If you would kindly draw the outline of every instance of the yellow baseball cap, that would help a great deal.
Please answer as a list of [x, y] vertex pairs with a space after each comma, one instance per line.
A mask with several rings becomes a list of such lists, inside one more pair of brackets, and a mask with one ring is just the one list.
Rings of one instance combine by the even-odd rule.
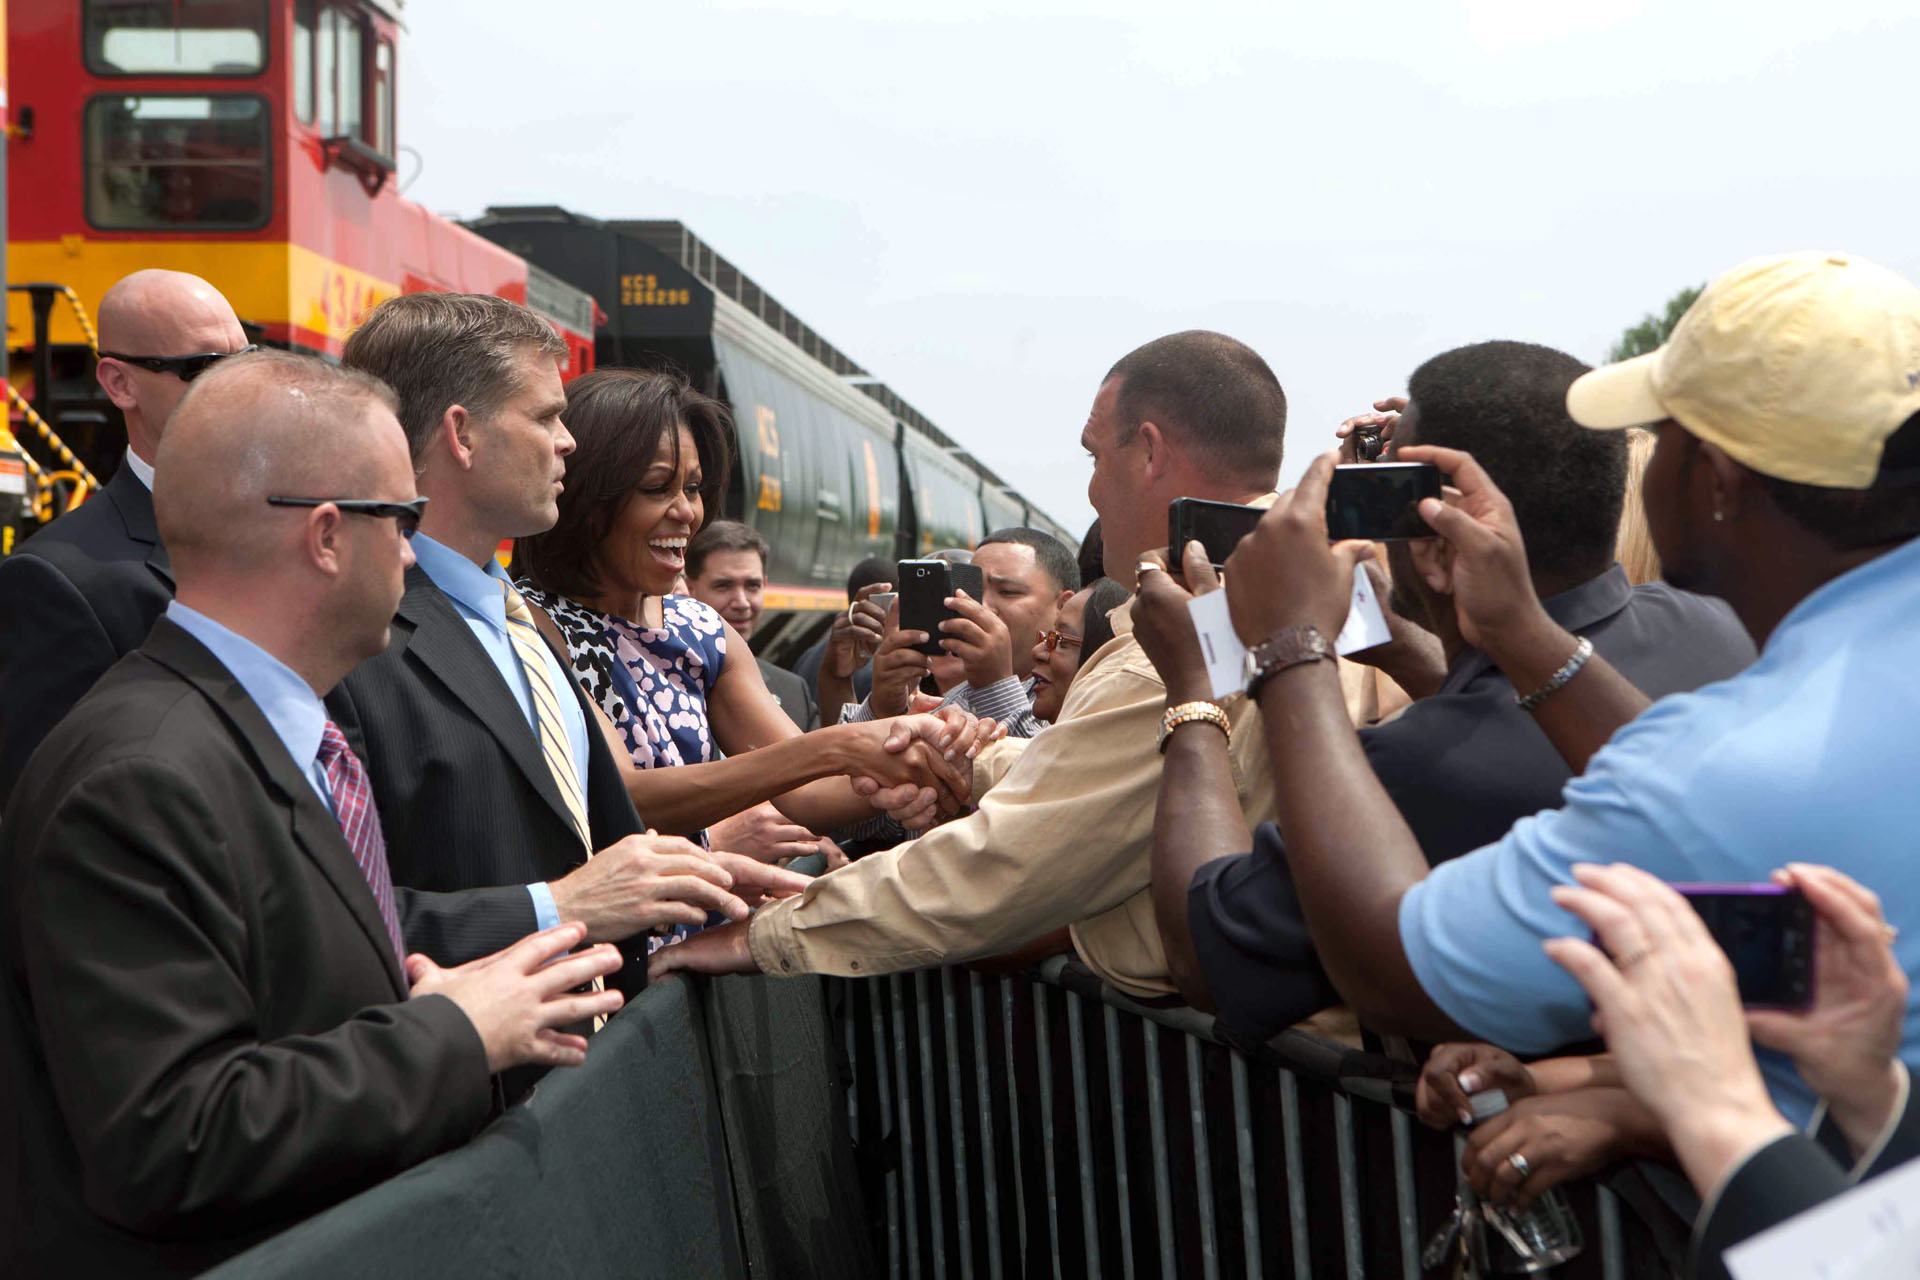
[[1572, 383], [1566, 401], [1571, 418], [1590, 429], [1615, 429], [1672, 420], [1756, 472], [1785, 481], [1841, 489], [1865, 489], [1875, 482], [1885, 440], [1920, 409], [1920, 290], [1891, 270], [1839, 252], [1804, 252], [1752, 260], [1713, 280], [1657, 351], [1590, 372]]

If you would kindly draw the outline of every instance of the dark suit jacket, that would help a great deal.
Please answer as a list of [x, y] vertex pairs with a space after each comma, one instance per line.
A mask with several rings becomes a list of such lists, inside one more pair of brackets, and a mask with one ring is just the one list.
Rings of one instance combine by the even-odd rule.
[[6, 980], [0, 1058], [0, 1275], [190, 1275], [299, 1218], [468, 1139], [487, 1120], [493, 1096], [482, 1044], [469, 1020], [445, 997], [411, 999], [372, 894], [332, 815], [240, 684], [204, 647], [164, 619], [141, 649], [115, 666], [38, 751], [0, 828]]
[[141, 644], [172, 596], [172, 580], [164, 548], [159, 540], [151, 494], [125, 464], [100, 493], [26, 540], [12, 556], [0, 561], [0, 807], [4, 805], [35, 747], [112, 664]]
[[[1724, 1251], [1744, 1240], [1845, 1192], [1854, 1185], [1830, 1153], [1815, 1139], [1795, 1133], [1776, 1140], [1754, 1154], [1729, 1177], [1696, 1230], [1691, 1273], [1707, 1280], [1723, 1280], [1728, 1275], [1724, 1263]], [[1920, 1090], [1910, 1085], [1905, 1109], [1876, 1159], [1860, 1176], [1863, 1182], [1920, 1156]]]
[[756, 660], [768, 689], [787, 716], [804, 732], [820, 727], [818, 707], [813, 689], [797, 674], [763, 660]]
[[[408, 569], [405, 594], [393, 621], [388, 650], [357, 667], [327, 699], [328, 709], [368, 768], [385, 829], [394, 882], [417, 892], [398, 895], [409, 945], [450, 962], [490, 953], [535, 930], [535, 915], [525, 884], [558, 879], [585, 861], [569, 815], [519, 703], [455, 607], [418, 566]], [[644, 829], [628, 797], [617, 765], [592, 721], [593, 712], [576, 683], [573, 690], [589, 720], [587, 815], [596, 851]], [[612, 981], [630, 995], [644, 986], [645, 937], [624, 948], [627, 962]], [[494, 886], [486, 910], [476, 910], [463, 892], [454, 911], [434, 895]]]

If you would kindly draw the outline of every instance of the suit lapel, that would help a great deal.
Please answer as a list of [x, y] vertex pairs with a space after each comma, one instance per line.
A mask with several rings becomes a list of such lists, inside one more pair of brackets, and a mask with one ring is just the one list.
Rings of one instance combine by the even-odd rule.
[[238, 680], [196, 640], [163, 615], [141, 651], [195, 685], [212, 702], [250, 752], [267, 785], [287, 811], [290, 834], [303, 851], [319, 868], [380, 955], [398, 996], [404, 997], [409, 988], [369, 883], [344, 838], [336, 819]]
[[160, 538], [151, 494], [131, 468], [124, 464], [104, 489], [102, 496], [108, 499], [120, 516], [126, 535], [131, 541], [148, 546], [150, 550], [145, 562], [171, 595], [175, 585], [165, 547]]
[[410, 629], [406, 649], [472, 713], [568, 829], [573, 830], [573, 819], [542, 754], [536, 734], [518, 700], [472, 632], [469, 624], [418, 565], [407, 570], [406, 586], [397, 617]]

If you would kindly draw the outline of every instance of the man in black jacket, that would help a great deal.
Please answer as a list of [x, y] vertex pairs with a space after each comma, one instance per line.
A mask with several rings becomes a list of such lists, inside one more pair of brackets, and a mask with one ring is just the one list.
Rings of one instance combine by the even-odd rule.
[[206, 280], [179, 272], [143, 269], [110, 287], [100, 304], [98, 383], [124, 416], [129, 444], [123, 462], [101, 492], [30, 538], [0, 565], [0, 807], [4, 804], [34, 748], [111, 665], [142, 642], [173, 593], [167, 554], [157, 532], [151, 494], [154, 461], [166, 421], [193, 378], [221, 357], [247, 348], [246, 337], [230, 305]]
[[[534, 629], [493, 554], [501, 542], [551, 527], [573, 442], [560, 418], [566, 404], [558, 367], [566, 350], [546, 321], [525, 308], [488, 295], [416, 294], [392, 299], [375, 309], [347, 344], [344, 362], [394, 385], [425, 510], [387, 650], [358, 667], [328, 699], [329, 709], [367, 762], [375, 795], [388, 824], [395, 884], [437, 892], [508, 886], [488, 915], [466, 909], [437, 920], [418, 910], [406, 920], [408, 938], [428, 953], [455, 959], [486, 953], [535, 929], [578, 920], [595, 941], [629, 942], [629, 959], [645, 960], [644, 933], [662, 924], [703, 924], [711, 910], [744, 919], [750, 902], [769, 890], [799, 892], [806, 880], [729, 853], [706, 854], [682, 840], [645, 835], [597, 716], [559, 654]], [[644, 963], [629, 963], [622, 977], [631, 992], [644, 983]]]
[[582, 940], [578, 925], [530, 938], [481, 964], [446, 970], [403, 947], [366, 774], [324, 712], [320, 696], [359, 660], [380, 650], [409, 559], [404, 536], [417, 514], [410, 467], [386, 387], [307, 358], [270, 352], [224, 366], [187, 397], [160, 453], [157, 523], [171, 546], [179, 594], [141, 647], [101, 679], [37, 751], [0, 828], [5, 976], [0, 1003], [0, 1274], [192, 1275], [306, 1215], [470, 1138], [492, 1113], [491, 1074], [514, 1065], [578, 1063], [587, 1043], [556, 1028], [617, 1009], [619, 993], [570, 994], [619, 964], [610, 946], [551, 961]]

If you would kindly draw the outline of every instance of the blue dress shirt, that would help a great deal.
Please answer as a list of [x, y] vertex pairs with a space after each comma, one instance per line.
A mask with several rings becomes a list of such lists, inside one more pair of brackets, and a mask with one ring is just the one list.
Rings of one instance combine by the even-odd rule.
[[327, 717], [323, 703], [304, 679], [260, 646], [175, 599], [168, 604], [164, 615], [204, 645], [241, 685], [329, 809], [333, 812], [333, 797], [317, 758]]
[[[536, 712], [526, 674], [508, 634], [503, 587], [510, 580], [496, 560], [489, 558], [484, 569], [424, 534], [416, 533], [411, 543], [417, 563], [461, 615], [518, 702], [530, 726], [537, 732]], [[541, 644], [549, 682], [566, 726], [582, 796], [587, 795], [588, 726], [568, 675], [548, 646]], [[561, 923], [548, 885], [541, 883], [527, 886], [534, 903], [538, 928], [547, 929]]]
[[[1542, 939], [1589, 934], [1586, 925], [1550, 902], [1549, 889], [1572, 882], [1572, 863], [1627, 861], [1669, 881], [1760, 883], [1791, 860], [1830, 864], [1879, 894], [1889, 921], [1900, 930], [1894, 951], [1907, 974], [1920, 973], [1920, 894], [1911, 893], [1920, 793], [1913, 780], [1915, 726], [1920, 724], [1920, 667], [1913, 661], [1920, 630], [1920, 538], [1824, 584], [1795, 607], [1773, 632], [1755, 665], [1731, 679], [1660, 700], [1616, 735], [1565, 788], [1563, 807], [1523, 819], [1498, 841], [1438, 867], [1404, 896], [1398, 913], [1401, 938], [1414, 974], [1437, 1005], [1470, 1033], [1529, 1056], [1591, 1037], [1590, 1005], [1580, 985], [1541, 951]], [[1760, 1063], [1774, 1100], [1792, 1122], [1805, 1124], [1815, 1097], [1782, 1054], [1761, 1050]], [[1920, 981], [1910, 993], [1900, 1055], [1910, 1068], [1920, 1067]]]

